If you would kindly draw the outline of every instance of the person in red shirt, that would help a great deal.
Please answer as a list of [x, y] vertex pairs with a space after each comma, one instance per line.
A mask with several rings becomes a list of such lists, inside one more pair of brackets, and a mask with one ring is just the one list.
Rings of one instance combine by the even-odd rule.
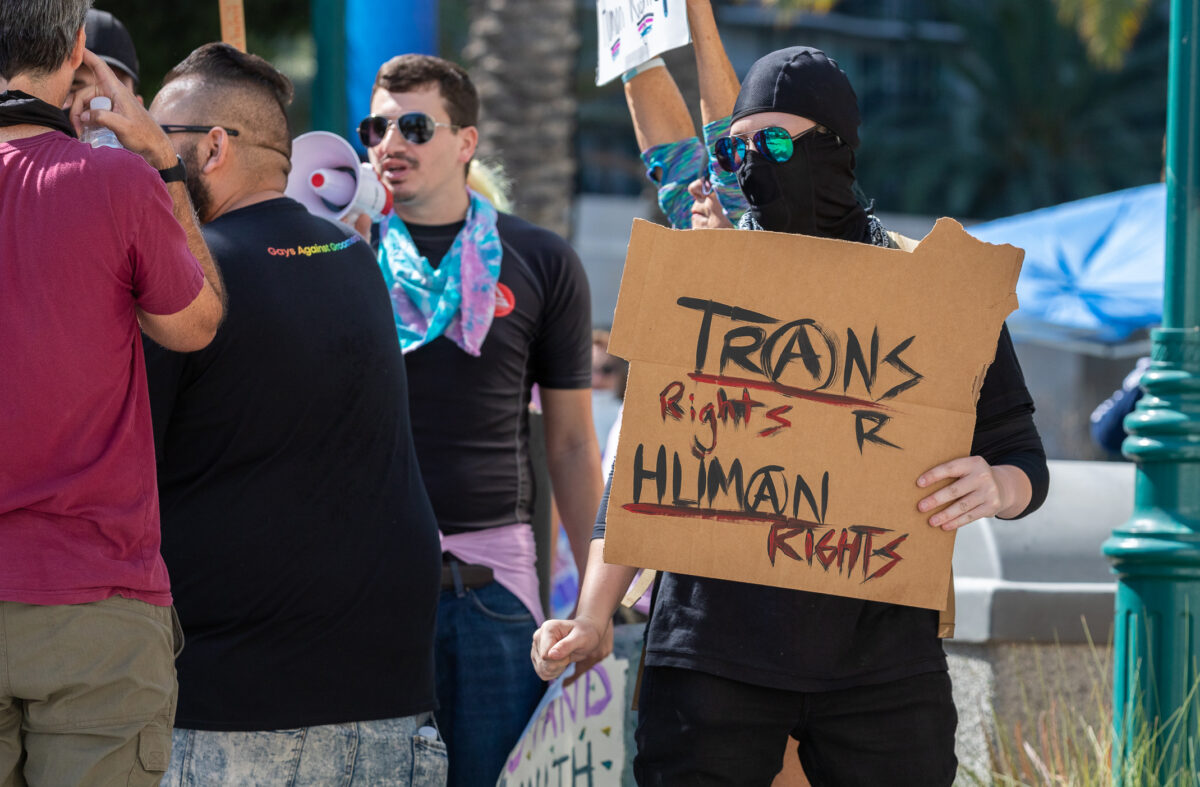
[[[166, 136], [102, 60], [84, 49], [87, 0], [6, 0], [0, 6], [0, 75], [8, 89], [0, 95], [0, 337], [0, 564], [0, 782], [61, 785], [106, 783], [157, 784], [167, 764], [175, 695], [174, 652], [176, 645], [167, 572], [159, 553], [159, 518], [152, 434], [139, 327], [163, 346], [190, 352], [208, 345], [223, 315], [220, 281], [193, 217], [179, 162]], [[78, 141], [61, 108], [78, 65], [85, 63], [98, 75], [97, 87], [77, 95], [72, 114], [78, 122], [96, 122], [113, 130], [126, 149], [93, 148]], [[112, 99], [113, 111], [82, 112], [97, 92]]]

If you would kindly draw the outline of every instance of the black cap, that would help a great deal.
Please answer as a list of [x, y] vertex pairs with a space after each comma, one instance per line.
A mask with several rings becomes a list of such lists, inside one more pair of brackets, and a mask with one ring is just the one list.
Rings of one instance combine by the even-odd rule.
[[85, 20], [86, 47], [110, 65], [133, 78], [136, 87], [140, 81], [138, 71], [139, 65], [137, 55], [130, 35], [124, 25], [110, 13], [95, 9], [89, 9]]
[[732, 121], [761, 112], [781, 112], [801, 116], [827, 128], [853, 148], [859, 147], [858, 129], [860, 118], [856, 95], [847, 77], [834, 60], [816, 48], [797, 46], [772, 52], [754, 63], [742, 83], [732, 115]]

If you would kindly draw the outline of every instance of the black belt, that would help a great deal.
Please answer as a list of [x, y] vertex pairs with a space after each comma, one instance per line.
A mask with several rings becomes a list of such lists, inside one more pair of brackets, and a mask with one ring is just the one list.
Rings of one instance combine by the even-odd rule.
[[448, 559], [443, 562], [441, 577], [441, 590], [455, 589], [454, 570], [457, 569], [463, 589], [473, 589], [482, 587], [493, 582], [494, 578], [493, 570], [489, 567], [480, 565], [466, 564], [453, 559]]

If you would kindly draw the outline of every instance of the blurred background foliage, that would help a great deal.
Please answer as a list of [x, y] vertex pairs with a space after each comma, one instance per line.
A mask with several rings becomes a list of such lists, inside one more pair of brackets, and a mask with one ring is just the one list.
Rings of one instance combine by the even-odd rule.
[[[1118, 68], [1131, 45], [1153, 0], [1055, 0], [1062, 21], [1076, 29], [1094, 62], [1108, 68]], [[834, 9], [840, 0], [763, 0], [764, 4], [786, 11], [799, 12], [826, 13]]]
[[[192, 50], [204, 43], [220, 39], [218, 4], [213, 0], [175, 2], [159, 0], [97, 0], [93, 6], [112, 13], [122, 20], [133, 37], [141, 64], [143, 92], [149, 99], [159, 87], [162, 76]], [[309, 32], [311, 24], [310, 0], [244, 0], [248, 50], [275, 62], [280, 56], [294, 56], [297, 40], [311, 39]], [[310, 46], [307, 54], [313, 54]]]
[[1165, 2], [1145, 17], [1117, 67], [1097, 63], [1075, 31], [1062, 24], [1060, 11], [1049, 0], [991, 0], [977, 3], [941, 2], [936, 5], [943, 18], [961, 29], [962, 43], [944, 55], [945, 74], [940, 97], [876, 114], [865, 112], [864, 144], [860, 154], [860, 174], [869, 193], [874, 185], [886, 210], [991, 219], [1160, 179], [1166, 102], [1168, 21]]

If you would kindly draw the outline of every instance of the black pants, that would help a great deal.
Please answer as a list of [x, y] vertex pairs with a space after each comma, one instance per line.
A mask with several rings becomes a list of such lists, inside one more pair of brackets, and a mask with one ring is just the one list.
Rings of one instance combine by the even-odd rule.
[[957, 766], [954, 748], [957, 719], [948, 672], [933, 672], [884, 684], [836, 691], [804, 693], [765, 688], [686, 669], [647, 666], [643, 675], [636, 737], [638, 752], [634, 762], [635, 778], [642, 787], [686, 787], [739, 785], [768, 787], [782, 766], [782, 758], [796, 740], [798, 756], [813, 787], [849, 787], [853, 785], [916, 785], [930, 787], [953, 784]]

